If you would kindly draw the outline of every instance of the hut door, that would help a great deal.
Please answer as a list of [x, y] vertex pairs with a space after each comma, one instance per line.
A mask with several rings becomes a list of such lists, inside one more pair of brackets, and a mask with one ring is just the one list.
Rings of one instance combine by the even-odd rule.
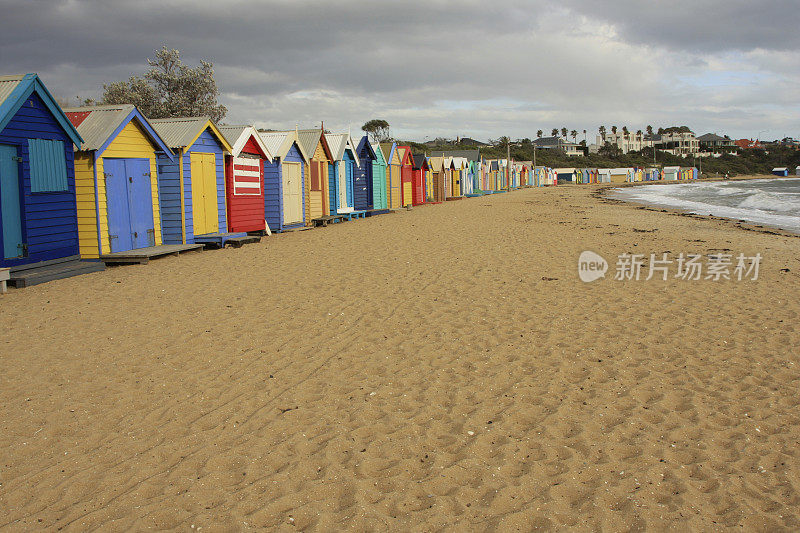
[[283, 214], [284, 224], [295, 224], [303, 221], [302, 198], [302, 179], [300, 163], [293, 163], [285, 162], [282, 164], [283, 184], [283, 198], [284, 202], [283, 209]]
[[193, 234], [200, 235], [219, 232], [219, 222], [216, 165], [215, 153], [192, 153], [190, 155], [190, 163], [192, 198], [192, 210]]
[[108, 230], [111, 252], [126, 251], [155, 245], [152, 192], [149, 159], [121, 159], [107, 158], [103, 160], [107, 203]]
[[3, 258], [14, 258], [22, 256], [24, 251], [22, 236], [22, 221], [19, 176], [18, 172], [19, 166], [16, 146], [0, 145], [0, 212], [2, 216], [2, 226]]

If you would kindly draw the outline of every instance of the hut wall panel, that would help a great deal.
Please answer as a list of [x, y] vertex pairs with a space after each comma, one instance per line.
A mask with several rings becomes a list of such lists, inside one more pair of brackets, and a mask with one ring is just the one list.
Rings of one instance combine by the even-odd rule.
[[265, 218], [271, 230], [280, 230], [282, 227], [282, 180], [280, 159], [276, 158], [274, 162], [265, 162], [264, 167], [264, 178], [265, 184], [264, 188]]
[[[28, 256], [17, 259], [4, 259], [0, 256], [0, 266], [11, 266], [55, 259], [78, 254], [79, 248], [75, 186], [74, 152], [72, 142], [38, 95], [34, 92], [27, 99], [0, 134], [0, 144], [17, 145], [17, 155], [22, 158], [22, 164], [18, 166], [21, 182], [20, 193], [22, 197], [21, 210], [23, 240], [28, 246]], [[64, 142], [64, 154], [67, 170], [67, 190], [55, 192], [31, 193], [30, 166], [28, 154], [28, 138], [56, 140]], [[45, 230], [27, 232], [28, 225], [47, 220], [53, 221], [53, 225]]]
[[183, 244], [183, 232], [179, 167], [178, 160], [172, 162], [160, 151], [157, 160], [159, 191], [159, 197], [161, 212], [162, 236], [164, 244]]
[[369, 155], [369, 150], [364, 146], [359, 154], [359, 166], [354, 168], [354, 208], [357, 210], [367, 210], [372, 209], [374, 204], [373, 199], [372, 163], [373, 159]]

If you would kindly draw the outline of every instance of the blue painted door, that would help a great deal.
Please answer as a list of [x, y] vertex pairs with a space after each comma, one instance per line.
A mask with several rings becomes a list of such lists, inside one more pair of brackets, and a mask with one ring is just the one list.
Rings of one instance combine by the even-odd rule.
[[109, 159], [104, 159], [104, 170], [106, 187], [109, 235], [112, 253], [155, 245], [150, 173], [150, 161], [146, 159]]
[[128, 193], [128, 178], [124, 159], [110, 159], [104, 159], [104, 172], [106, 189], [107, 205], [108, 228], [111, 252], [127, 251], [133, 249]]
[[0, 211], [2, 218], [3, 259], [14, 258], [22, 256], [24, 251], [22, 235], [22, 223], [19, 176], [19, 164], [16, 146], [0, 145]]
[[150, 161], [146, 159], [127, 159], [126, 168], [129, 178], [128, 186], [129, 194], [129, 205], [133, 245], [136, 248], [155, 246], [155, 242], [152, 193], [150, 171]]

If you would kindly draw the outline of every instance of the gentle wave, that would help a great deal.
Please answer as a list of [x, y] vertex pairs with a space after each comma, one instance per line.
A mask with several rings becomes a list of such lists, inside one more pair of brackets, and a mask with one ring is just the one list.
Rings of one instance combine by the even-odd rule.
[[748, 181], [724, 182], [707, 182], [667, 185], [648, 185], [612, 190], [612, 196], [618, 199], [677, 209], [700, 215], [711, 215], [745, 221], [751, 223], [770, 226], [794, 232], [800, 233], [800, 179], [763, 179]]

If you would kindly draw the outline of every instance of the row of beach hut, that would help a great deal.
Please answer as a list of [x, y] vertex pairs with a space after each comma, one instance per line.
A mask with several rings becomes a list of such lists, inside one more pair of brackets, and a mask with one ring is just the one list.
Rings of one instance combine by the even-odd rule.
[[[208, 117], [148, 119], [134, 105], [107, 105], [62, 109], [35, 73], [22, 76], [0, 76], [0, 212], [2, 222], [0, 267], [17, 274], [17, 287], [104, 268], [104, 263], [144, 262], [147, 258], [199, 247], [243, 243], [261, 235], [368, 216], [410, 206], [501, 192], [520, 187], [555, 185], [571, 172], [570, 182], [591, 183], [616, 180], [623, 173], [604, 174], [605, 169], [552, 169], [523, 162], [482, 158], [478, 151], [414, 153], [410, 147], [393, 142], [375, 144], [366, 136], [354, 138], [348, 133], [326, 133], [324, 128], [265, 132], [248, 125], [217, 125]], [[645, 172], [626, 168], [623, 181], [634, 181]]]

